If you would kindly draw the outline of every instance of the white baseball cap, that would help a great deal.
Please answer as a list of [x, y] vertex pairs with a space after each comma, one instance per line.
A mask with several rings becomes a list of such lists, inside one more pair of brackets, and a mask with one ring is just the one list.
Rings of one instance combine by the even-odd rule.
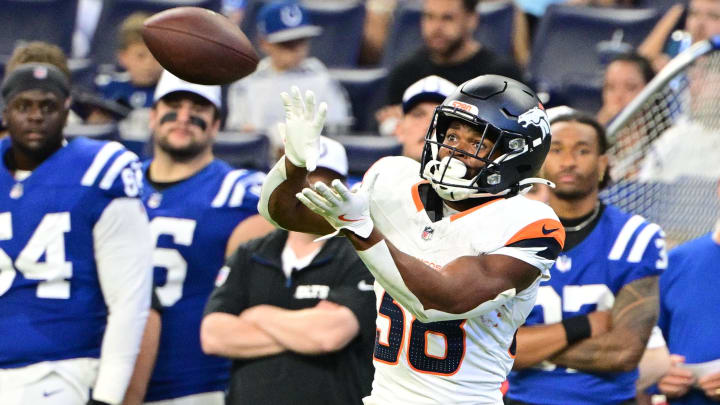
[[340, 142], [321, 135], [320, 140], [320, 152], [317, 166], [331, 170], [345, 177], [348, 175], [348, 160], [345, 148]]
[[210, 101], [218, 110], [222, 108], [221, 95], [221, 87], [216, 85], [214, 86], [202, 85], [188, 82], [181, 79], [166, 70], [164, 70], [155, 88], [153, 104], [172, 92], [183, 91], [194, 93]]
[[431, 75], [423, 78], [414, 83], [407, 88], [403, 94], [402, 103], [403, 113], [407, 113], [418, 103], [422, 101], [435, 101], [439, 104], [457, 88], [455, 84], [441, 77], [435, 75]]

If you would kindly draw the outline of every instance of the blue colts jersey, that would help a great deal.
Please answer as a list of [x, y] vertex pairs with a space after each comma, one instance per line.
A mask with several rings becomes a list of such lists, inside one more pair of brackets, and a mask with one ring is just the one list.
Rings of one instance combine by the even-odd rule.
[[[263, 173], [245, 170], [234, 170], [226, 163], [217, 159], [190, 178], [160, 191], [156, 190], [145, 180], [143, 198], [150, 220], [150, 225], [156, 244], [153, 259], [154, 263], [155, 291], [163, 307], [160, 344], [156, 363], [146, 396], [146, 401], [156, 401], [206, 392], [225, 390], [229, 375], [230, 360], [203, 354], [200, 346], [199, 329], [205, 304], [213, 288], [219, 269], [223, 266], [227, 241], [233, 230], [242, 220], [256, 213]], [[145, 170], [151, 162], [145, 162]]]
[[[3, 162], [0, 172], [0, 326], [0, 368], [15, 368], [38, 362], [86, 357], [98, 358], [108, 313], [98, 279], [94, 250], [93, 228], [112, 199], [127, 197], [137, 198], [141, 187], [141, 174], [136, 156], [115, 142], [101, 142], [79, 138], [70, 142], [48, 158], [25, 179], [17, 182]], [[8, 136], [0, 141], [0, 161], [12, 145]]]
[[[527, 318], [526, 325], [558, 323], [563, 319], [597, 310], [609, 310], [613, 305], [615, 296], [626, 285], [643, 277], [660, 275], [667, 265], [664, 236], [659, 226], [647, 222], [641, 217], [628, 215], [611, 206], [607, 206], [596, 226], [586, 238], [576, 246], [560, 255], [551, 269], [551, 280], [541, 282], [535, 307]], [[509, 377], [510, 387], [507, 395], [513, 399], [529, 403], [568, 405], [579, 404], [618, 403], [635, 397], [635, 383], [638, 371], [609, 373], [587, 373], [554, 365], [546, 361], [532, 368], [512, 372]]]
[[[667, 271], [661, 276], [659, 285], [660, 299], [660, 308], [658, 324], [662, 331], [670, 353], [683, 355], [687, 364], [708, 362], [720, 358], [720, 324], [717, 311], [720, 306], [720, 277], [718, 277], [718, 263], [720, 263], [720, 245], [714, 241], [711, 233], [678, 246], [669, 253], [670, 265]], [[702, 405], [715, 404], [697, 387], [692, 387], [686, 395], [672, 400], [672, 405]]]

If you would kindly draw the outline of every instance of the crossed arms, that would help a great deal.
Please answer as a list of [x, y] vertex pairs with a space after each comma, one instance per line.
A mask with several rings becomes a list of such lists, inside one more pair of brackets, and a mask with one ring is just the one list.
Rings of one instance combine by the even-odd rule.
[[630, 371], [636, 368], [642, 356], [652, 329], [656, 322], [658, 310], [658, 276], [650, 276], [633, 281], [622, 288], [616, 298], [611, 312], [597, 311], [588, 315], [592, 331], [591, 337], [571, 345], [567, 343], [564, 327], [561, 323], [522, 327], [518, 330], [517, 341], [517, 355], [514, 368], [520, 369], [532, 366], [544, 360], [563, 366], [589, 372], [609, 372]]

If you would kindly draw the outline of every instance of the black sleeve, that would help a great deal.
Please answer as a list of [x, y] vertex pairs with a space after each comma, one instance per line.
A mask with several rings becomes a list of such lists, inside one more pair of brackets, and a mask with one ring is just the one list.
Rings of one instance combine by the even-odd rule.
[[163, 313], [164, 308], [160, 302], [159, 298], [156, 292], [156, 290], [153, 286], [151, 301], [151, 305], [150, 308], [161, 314]]
[[373, 277], [353, 249], [352, 256], [344, 256], [351, 259], [341, 262], [347, 267], [342, 280], [337, 286], [332, 288], [328, 296], [327, 300], [349, 308], [357, 318], [360, 326], [359, 333], [366, 336], [370, 334], [374, 337], [376, 331], [375, 320], [377, 312], [375, 294], [372, 288], [374, 280]]
[[205, 305], [204, 316], [213, 312], [223, 312], [238, 315], [246, 308], [247, 304], [246, 284], [244, 281], [244, 273], [248, 269], [249, 261], [249, 252], [242, 245], [227, 261], [226, 265], [220, 269], [216, 282], [216, 286]]
[[405, 91], [414, 81], [415, 73], [408, 70], [408, 63], [401, 63], [393, 68], [388, 75], [387, 90], [388, 92], [386, 101], [386, 105], [394, 105], [402, 103], [402, 96]]

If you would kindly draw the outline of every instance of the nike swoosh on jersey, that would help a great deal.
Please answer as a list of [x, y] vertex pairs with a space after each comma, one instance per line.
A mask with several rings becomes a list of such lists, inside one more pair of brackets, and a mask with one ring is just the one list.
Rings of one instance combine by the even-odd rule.
[[51, 391], [44, 391], [43, 393], [43, 397], [48, 397], [58, 393], [64, 390], [62, 388]]
[[349, 219], [345, 218], [345, 214], [341, 214], [343, 215], [338, 216], [338, 219], [342, 220], [340, 221], [351, 222], [357, 222], [362, 220], [360, 219]]
[[368, 284], [365, 280], [361, 280], [358, 284], [357, 286], [359, 290], [364, 291], [371, 291], [373, 290], [373, 286], [372, 284]]
[[560, 228], [546, 229], [545, 225], [543, 225], [542, 229], [542, 233], [545, 235], [547, 235], [558, 230]]

